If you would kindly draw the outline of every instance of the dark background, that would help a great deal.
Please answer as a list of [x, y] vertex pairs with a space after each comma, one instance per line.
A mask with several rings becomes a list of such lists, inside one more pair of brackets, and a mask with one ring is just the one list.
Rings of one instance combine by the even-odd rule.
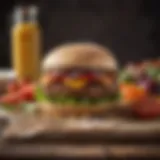
[[40, 8], [40, 12], [39, 19], [42, 27], [43, 33], [43, 53], [45, 53], [51, 48], [62, 43], [72, 41], [94, 41], [106, 46], [113, 50], [120, 61], [123, 65], [123, 62], [140, 60], [144, 58], [158, 57], [160, 53], [160, 1], [158, 0], [41, 0], [33, 1], [25, 0], [27, 1], [6, 0], [7, 4], [0, 5], [0, 14], [1, 18], [0, 29], [0, 67], [6, 67], [10, 66], [10, 55], [9, 30], [11, 25], [10, 20], [10, 16], [12, 12], [13, 7], [17, 4], [37, 4]]

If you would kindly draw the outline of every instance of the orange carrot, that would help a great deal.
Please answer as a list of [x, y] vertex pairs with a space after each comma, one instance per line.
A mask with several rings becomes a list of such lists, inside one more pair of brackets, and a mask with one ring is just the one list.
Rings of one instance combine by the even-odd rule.
[[135, 102], [140, 100], [146, 97], [147, 95], [146, 91], [142, 88], [138, 86], [135, 84], [123, 84], [120, 86], [120, 90], [122, 97], [122, 99], [129, 102]]

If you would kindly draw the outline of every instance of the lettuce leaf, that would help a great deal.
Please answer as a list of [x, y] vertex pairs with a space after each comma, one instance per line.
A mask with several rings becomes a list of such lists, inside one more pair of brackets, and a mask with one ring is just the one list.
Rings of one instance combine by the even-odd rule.
[[114, 95], [109, 97], [95, 98], [89, 98], [85, 97], [87, 98], [75, 97], [68, 97], [70, 96], [65, 97], [59, 96], [50, 98], [46, 96], [40, 86], [37, 86], [36, 93], [35, 92], [36, 97], [35, 95], [37, 101], [40, 102], [51, 102], [64, 104], [68, 103], [66, 104], [79, 104], [77, 103], [86, 104], [93, 104], [105, 102], [111, 102], [119, 100], [119, 96], [120, 98], [119, 94]]
[[36, 100], [40, 102], [45, 101], [49, 101], [49, 99], [44, 93], [40, 86], [38, 86], [36, 87], [35, 96]]
[[148, 66], [147, 70], [146, 68], [147, 73], [149, 76], [150, 77], [154, 80], [159, 80], [160, 74], [160, 68], [152, 66]]
[[120, 72], [119, 75], [118, 82], [121, 83], [134, 83], [135, 81], [132, 75], [126, 71], [124, 70]]

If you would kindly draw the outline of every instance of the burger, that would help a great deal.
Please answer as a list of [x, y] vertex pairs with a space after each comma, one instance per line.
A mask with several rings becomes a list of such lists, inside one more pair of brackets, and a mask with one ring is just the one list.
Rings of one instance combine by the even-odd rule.
[[36, 94], [36, 98], [40, 103], [40, 107], [43, 112], [54, 115], [63, 116], [100, 116], [105, 115], [111, 109], [112, 109], [118, 105], [118, 88], [117, 83], [118, 65], [116, 60], [112, 52], [108, 49], [104, 47], [94, 43], [72, 43], [68, 44], [62, 45], [50, 51], [46, 56], [43, 61], [42, 66], [42, 73], [37, 89]]

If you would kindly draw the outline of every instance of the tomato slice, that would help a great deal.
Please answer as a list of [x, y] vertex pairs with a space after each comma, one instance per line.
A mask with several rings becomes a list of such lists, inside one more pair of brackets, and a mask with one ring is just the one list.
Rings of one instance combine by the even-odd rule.
[[20, 90], [18, 94], [20, 95], [21, 99], [22, 100], [29, 101], [33, 101], [34, 99], [34, 90], [35, 92], [34, 88], [35, 90], [35, 85], [33, 84], [29, 84], [27, 85]]
[[10, 93], [10, 94], [5, 95], [0, 98], [0, 102], [1, 104], [12, 105], [19, 104], [21, 100], [20, 101], [20, 96], [19, 95], [14, 93]]
[[62, 82], [64, 80], [65, 76], [63, 75], [59, 75], [55, 76], [55, 80], [53, 76], [53, 81], [58, 82]]
[[133, 111], [138, 117], [143, 118], [158, 118], [156, 117], [160, 116], [160, 100], [156, 100], [158, 99], [152, 97], [148, 97], [148, 98], [143, 99], [138, 102], [132, 106], [132, 109]]
[[95, 79], [95, 75], [91, 73], [85, 73], [87, 74], [83, 74], [79, 77], [89, 80], [91, 80]]

